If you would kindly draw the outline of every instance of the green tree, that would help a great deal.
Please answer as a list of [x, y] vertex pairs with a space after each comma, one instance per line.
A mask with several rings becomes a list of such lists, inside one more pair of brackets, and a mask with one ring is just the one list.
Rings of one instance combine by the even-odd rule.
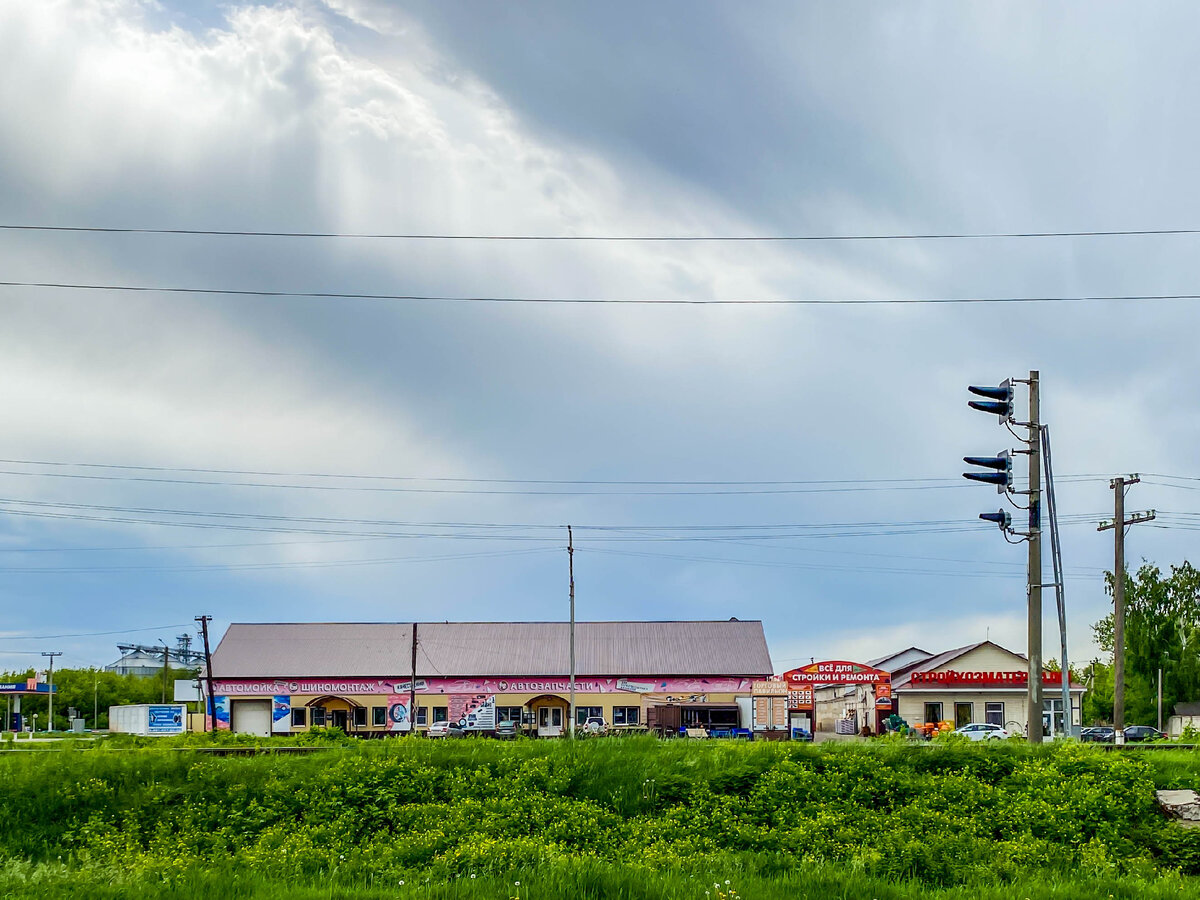
[[[1126, 608], [1125, 642], [1126, 718], [1129, 722], [1150, 723], [1155, 721], [1157, 708], [1157, 681], [1159, 669], [1163, 674], [1163, 718], [1170, 715], [1175, 702], [1200, 700], [1200, 572], [1185, 560], [1181, 565], [1173, 566], [1165, 577], [1157, 566], [1145, 562], [1135, 573], [1124, 572]], [[1113, 615], [1109, 614], [1092, 627], [1101, 650], [1111, 654], [1114, 646]], [[1112, 573], [1106, 573], [1106, 592], [1112, 595], [1115, 583]]]

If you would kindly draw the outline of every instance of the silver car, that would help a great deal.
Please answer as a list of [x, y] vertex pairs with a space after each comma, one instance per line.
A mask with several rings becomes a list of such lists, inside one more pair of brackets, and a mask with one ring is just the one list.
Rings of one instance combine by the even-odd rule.
[[1010, 733], [1000, 726], [989, 723], [972, 723], [956, 729], [955, 733], [963, 735], [974, 741], [1009, 738]]

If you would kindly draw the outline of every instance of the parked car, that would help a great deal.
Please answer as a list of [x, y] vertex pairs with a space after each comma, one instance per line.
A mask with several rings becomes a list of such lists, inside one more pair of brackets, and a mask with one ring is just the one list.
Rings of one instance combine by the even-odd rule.
[[1166, 738], [1167, 736], [1153, 727], [1144, 725], [1127, 726], [1124, 730], [1124, 734], [1126, 742], [1141, 742], [1162, 739]]
[[1111, 743], [1115, 741], [1115, 729], [1110, 726], [1097, 726], [1087, 728], [1081, 731], [1080, 736], [1080, 740], [1084, 742], [1096, 742]]
[[436, 722], [429, 726], [425, 736], [431, 738], [456, 737], [463, 737], [464, 733], [463, 728], [458, 724], [445, 721], [441, 722]]
[[955, 733], [963, 735], [974, 741], [1009, 738], [1009, 732], [1002, 727], [991, 723], [972, 723], [956, 729]]
[[587, 718], [581, 729], [587, 734], [598, 735], [607, 733], [608, 726], [603, 717], [595, 716]]
[[520, 729], [518, 725], [515, 721], [507, 720], [496, 724], [494, 731], [494, 737], [501, 739], [510, 739], [515, 738]]

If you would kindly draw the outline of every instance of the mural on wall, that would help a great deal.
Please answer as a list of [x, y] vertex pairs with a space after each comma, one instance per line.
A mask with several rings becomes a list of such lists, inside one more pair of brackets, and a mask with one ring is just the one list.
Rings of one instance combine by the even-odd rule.
[[274, 695], [272, 706], [272, 733], [288, 733], [291, 729], [291, 699], [289, 695]]
[[230, 730], [230, 698], [226, 696], [213, 695], [213, 703], [215, 718], [215, 730]]
[[496, 699], [495, 695], [473, 694], [453, 694], [448, 697], [448, 717], [451, 722], [457, 722], [465, 728], [490, 730], [495, 727], [495, 713]]
[[397, 693], [393, 693], [388, 696], [387, 705], [387, 729], [394, 732], [409, 731], [412, 727], [408, 704], [408, 694], [402, 695]]

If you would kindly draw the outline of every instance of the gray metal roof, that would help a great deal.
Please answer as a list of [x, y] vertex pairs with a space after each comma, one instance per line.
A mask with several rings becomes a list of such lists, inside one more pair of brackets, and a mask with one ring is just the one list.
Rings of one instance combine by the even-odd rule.
[[[577, 674], [596, 676], [677, 675], [731, 675], [765, 677], [773, 672], [761, 621], [731, 621], [581, 622], [576, 627]], [[411, 672], [412, 624], [393, 623], [233, 623], [212, 655], [214, 678], [333, 676], [386, 676]], [[417, 676], [565, 676], [569, 674], [568, 623], [559, 622], [443, 622], [417, 624]]]

